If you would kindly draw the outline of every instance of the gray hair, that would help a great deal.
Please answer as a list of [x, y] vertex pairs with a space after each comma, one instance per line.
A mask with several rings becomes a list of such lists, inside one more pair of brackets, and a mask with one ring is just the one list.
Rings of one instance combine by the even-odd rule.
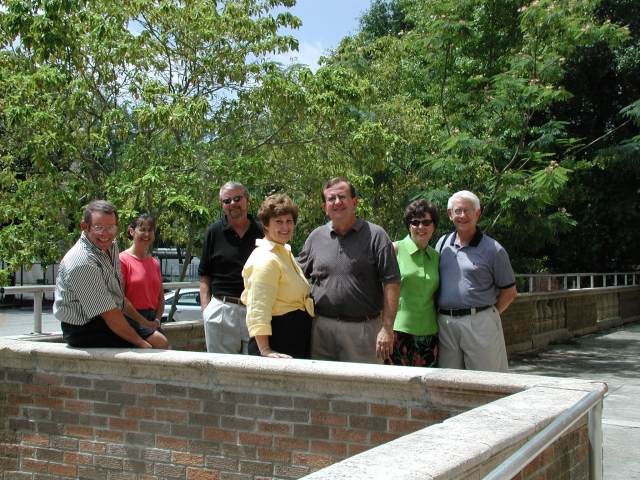
[[83, 215], [83, 220], [87, 225], [91, 225], [91, 216], [94, 211], [100, 212], [106, 214], [115, 214], [116, 223], [118, 223], [118, 213], [116, 208], [111, 202], [104, 200], [94, 200], [85, 207]]
[[455, 193], [448, 199], [447, 209], [450, 210], [453, 208], [453, 202], [455, 198], [459, 198], [471, 201], [473, 203], [475, 211], [481, 210], [479, 198], [475, 194], [470, 191], [466, 190], [462, 190]]
[[249, 196], [249, 192], [247, 188], [241, 183], [239, 182], [232, 181], [225, 183], [221, 188], [219, 194], [220, 200], [222, 200], [222, 192], [225, 190], [234, 190], [241, 189], [243, 193], [243, 194], [248, 200]]

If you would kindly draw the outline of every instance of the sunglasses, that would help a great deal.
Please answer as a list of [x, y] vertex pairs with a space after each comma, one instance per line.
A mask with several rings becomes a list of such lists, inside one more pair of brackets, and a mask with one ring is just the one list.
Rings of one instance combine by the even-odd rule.
[[227, 204], [227, 205], [232, 203], [232, 201], [236, 203], [237, 203], [244, 197], [240, 195], [230, 198], [226, 198], [221, 200], [222, 203]]
[[433, 222], [433, 220], [427, 220], [423, 220], [422, 221], [418, 220], [412, 220], [409, 222], [412, 226], [417, 227], [421, 225], [425, 226], [430, 226]]

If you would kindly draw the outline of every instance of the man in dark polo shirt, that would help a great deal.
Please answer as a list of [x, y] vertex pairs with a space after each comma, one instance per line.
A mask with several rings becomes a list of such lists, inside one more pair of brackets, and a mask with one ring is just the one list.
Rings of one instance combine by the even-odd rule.
[[245, 186], [238, 182], [227, 182], [220, 190], [220, 201], [225, 217], [209, 226], [205, 235], [199, 268], [200, 282], [200, 297], [208, 353], [248, 354], [249, 335], [246, 323], [246, 307], [240, 303], [240, 296], [244, 288], [242, 273], [244, 265], [254, 248], [256, 239], [263, 238], [262, 225], [247, 213], [249, 202], [249, 193]]
[[313, 231], [307, 239], [298, 261], [306, 276], [311, 279], [311, 291], [315, 304], [315, 316], [312, 329], [311, 359], [345, 361], [364, 363], [380, 363], [389, 358], [393, 347], [393, 323], [397, 312], [401, 278], [397, 260], [392, 243], [382, 228], [355, 216], [358, 199], [353, 184], [342, 178], [334, 178], [324, 184], [322, 190], [323, 208], [331, 221]]
[[456, 229], [453, 233], [444, 236], [436, 243], [436, 250], [440, 250], [440, 288], [437, 319], [439, 340], [438, 367], [499, 372], [508, 372], [507, 356], [500, 315], [510, 304], [517, 295], [514, 273], [507, 253], [499, 243], [481, 232], [476, 225], [481, 213], [479, 198], [470, 191], [459, 191], [449, 199], [447, 212]]
[[124, 296], [121, 286], [122, 277], [118, 254], [118, 249], [114, 240], [118, 227], [118, 214], [114, 205], [104, 200], [94, 200], [86, 208], [81, 223], [82, 233], [80, 238], [62, 259], [56, 280], [55, 299], [53, 310], [55, 317], [60, 320], [64, 339], [72, 347], [105, 347], [168, 348], [168, 342], [163, 335], [132, 320], [128, 320], [122, 313], [124, 306]]

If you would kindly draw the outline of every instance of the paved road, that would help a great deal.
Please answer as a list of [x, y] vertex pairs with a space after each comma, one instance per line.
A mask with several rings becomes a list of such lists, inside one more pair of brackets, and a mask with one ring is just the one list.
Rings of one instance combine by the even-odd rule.
[[606, 382], [609, 389], [604, 401], [603, 412], [603, 446], [604, 480], [625, 480], [640, 479], [640, 322], [604, 332], [574, 339], [565, 345], [551, 346], [530, 352], [510, 356], [510, 372], [515, 373], [567, 377]]
[[[29, 334], [34, 331], [34, 319], [32, 307], [25, 307], [21, 308], [4, 308], [0, 309], [0, 337]], [[52, 333], [61, 331], [60, 322], [54, 317], [50, 306], [43, 306], [42, 323], [42, 333]]]

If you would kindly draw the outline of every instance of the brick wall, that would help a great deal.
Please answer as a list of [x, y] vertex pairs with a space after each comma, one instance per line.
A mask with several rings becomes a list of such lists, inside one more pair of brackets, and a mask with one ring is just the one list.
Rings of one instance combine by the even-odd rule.
[[527, 297], [521, 296], [515, 299], [505, 312], [501, 315], [505, 340], [507, 346], [522, 346], [521, 350], [531, 349], [531, 338], [533, 334], [533, 303]]
[[162, 478], [224, 478], [249, 479], [255, 476], [299, 477], [385, 442], [449, 418], [455, 412], [445, 409], [430, 408], [410, 402], [392, 404], [331, 398], [319, 398], [225, 390], [215, 391], [186, 384], [115, 380], [86, 376], [33, 373], [10, 369], [2, 371], [2, 421], [14, 447], [1, 453], [5, 478], [13, 478], [10, 472], [93, 478], [109, 478], [114, 472]]
[[[506, 345], [509, 354], [537, 347], [552, 341], [561, 341], [565, 339], [596, 332], [600, 329], [605, 329], [640, 320], [640, 285], [576, 290], [566, 290], [543, 293], [519, 294], [505, 312], [501, 315]], [[565, 318], [561, 321], [555, 321], [551, 323], [565, 326], [556, 326], [557, 334], [545, 331], [543, 335], [537, 335], [534, 328], [534, 310], [536, 303], [543, 302], [547, 304], [564, 300], [566, 303], [563, 309]], [[604, 296], [611, 298], [619, 298], [619, 317], [613, 322], [598, 322], [598, 298]], [[536, 320], [544, 324], [545, 318]]]
[[[533, 419], [523, 409], [523, 403], [539, 410], [533, 416], [540, 415], [547, 418], [554, 416], [558, 406], [556, 402], [564, 402], [568, 400], [564, 395], [543, 399], [541, 405], [539, 394], [543, 392], [550, 393], [543, 387], [538, 391], [534, 388], [460, 414], [437, 426], [408, 435], [321, 470], [309, 476], [308, 480], [332, 480], [340, 478], [374, 479], [399, 478], [479, 479], [485, 477], [540, 431], [537, 427], [526, 431], [518, 427]], [[512, 478], [520, 480], [546, 480], [577, 479], [587, 480], [589, 476], [589, 437], [586, 415], [536, 457]], [[488, 429], [478, 418], [489, 416], [499, 410], [503, 411], [504, 419]], [[500, 442], [505, 433], [512, 436], [510, 442]], [[474, 456], [475, 462], [467, 462], [468, 456]], [[417, 456], [412, 452], [421, 452]]]
[[[444, 453], [428, 457], [428, 465], [464, 455], [457, 451], [445, 452], [455, 438], [474, 439], [492, 452], [509, 446], [509, 438], [519, 442], [543, 428], [552, 418], [594, 387], [593, 383], [544, 378], [539, 394], [531, 390], [532, 377], [488, 373], [294, 360], [286, 361], [193, 352], [130, 351], [114, 349], [79, 350], [53, 343], [22, 342], [0, 338], [0, 480], [19, 479], [89, 478], [98, 480], [203, 479], [251, 479], [298, 478], [333, 466], [418, 434], [433, 440]], [[474, 457], [473, 453], [463, 464], [472, 466], [495, 455]], [[474, 417], [474, 408], [506, 402]], [[509, 405], [510, 394], [529, 395]]]
[[583, 423], [560, 438], [553, 444], [547, 448], [523, 469], [515, 479], [522, 480], [563, 480], [568, 478], [575, 479], [579, 478], [584, 479], [589, 479], [589, 455], [588, 428], [583, 419]]
[[7, 368], [2, 374], [2, 421], [15, 447], [4, 450], [2, 462], [5, 478], [13, 478], [10, 472], [93, 478], [111, 478], [112, 474], [147, 475], [151, 478], [221, 478], [250, 479], [258, 476], [296, 478], [393, 439], [441, 421], [456, 413], [451, 409], [433, 408], [414, 402], [384, 403], [333, 398], [311, 398], [297, 395], [203, 388], [187, 384], [121, 380], [87, 376], [35, 373]]
[[206, 352], [206, 342], [203, 323], [197, 321], [193, 322], [179, 322], [164, 324], [163, 329], [170, 342], [171, 347], [175, 350], [186, 351], [193, 351]]
[[569, 296], [567, 299], [566, 313], [567, 317], [567, 328], [570, 332], [597, 331], [597, 300], [596, 295], [582, 295], [578, 296]]

